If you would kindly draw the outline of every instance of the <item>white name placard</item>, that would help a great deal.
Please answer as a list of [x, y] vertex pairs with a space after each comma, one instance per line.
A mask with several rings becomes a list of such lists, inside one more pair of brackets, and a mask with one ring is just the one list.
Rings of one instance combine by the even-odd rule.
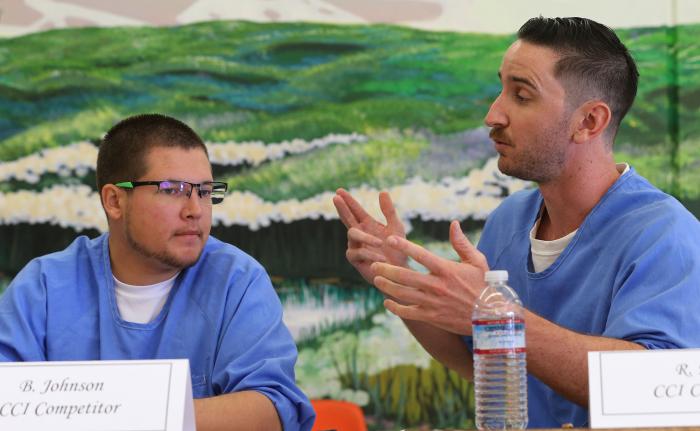
[[45, 430], [68, 431], [88, 430], [99, 431], [187, 431], [195, 429], [191, 384], [188, 360], [146, 360], [142, 361], [100, 361], [0, 363], [0, 430], [7, 431]]
[[700, 349], [680, 349], [674, 350], [588, 352], [589, 382], [589, 407], [591, 428], [656, 427], [700, 426]]

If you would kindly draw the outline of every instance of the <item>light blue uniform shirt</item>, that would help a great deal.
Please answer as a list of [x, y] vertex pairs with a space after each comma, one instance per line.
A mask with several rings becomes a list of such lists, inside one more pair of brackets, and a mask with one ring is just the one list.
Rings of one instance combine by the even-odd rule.
[[[569, 244], [551, 266], [539, 273], [534, 273], [530, 253], [529, 233], [537, 218], [543, 199], [538, 189], [522, 191], [507, 198], [488, 218], [478, 247], [486, 256], [491, 269], [508, 270], [509, 285], [514, 288], [527, 309], [561, 326], [580, 333], [629, 340], [650, 349], [700, 347], [700, 223], [678, 201], [655, 188], [632, 169], [617, 180], [588, 215]], [[557, 428], [567, 422], [579, 427], [588, 424], [588, 410], [566, 400], [530, 374], [528, 380], [529, 428]], [[559, 366], [553, 361], [551, 367]]]
[[285, 430], [310, 430], [315, 415], [307, 398], [295, 384], [294, 366], [297, 358], [296, 346], [282, 319], [282, 306], [263, 267], [252, 258], [235, 247], [210, 237], [198, 262], [180, 273], [163, 308], [153, 321], [145, 324], [127, 322], [121, 319], [116, 302], [108, 248], [108, 233], [93, 240], [80, 236], [65, 250], [34, 259], [17, 275], [0, 299], [0, 361], [120, 360], [129, 359], [189, 359], [194, 397], [199, 398], [246, 390], [256, 390], [267, 396], [275, 405]]

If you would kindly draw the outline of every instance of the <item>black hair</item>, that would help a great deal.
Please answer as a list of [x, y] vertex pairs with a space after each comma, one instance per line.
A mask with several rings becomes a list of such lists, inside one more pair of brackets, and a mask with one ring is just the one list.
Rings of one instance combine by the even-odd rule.
[[186, 124], [174, 118], [160, 114], [139, 114], [127, 118], [114, 125], [106, 134], [102, 140], [98, 152], [96, 172], [97, 185], [99, 193], [106, 184], [138, 179], [147, 172], [146, 157], [149, 151], [155, 147], [174, 147], [186, 149], [193, 149], [200, 148], [208, 155], [207, 148], [199, 136]]
[[518, 31], [518, 38], [526, 42], [552, 49], [559, 55], [554, 74], [563, 84], [572, 103], [582, 102], [581, 98], [598, 98], [606, 102], [612, 111], [611, 128], [614, 136], [622, 120], [632, 105], [637, 92], [639, 74], [634, 60], [625, 46], [611, 28], [589, 19], [577, 17], [547, 18], [540, 16], [527, 21]]

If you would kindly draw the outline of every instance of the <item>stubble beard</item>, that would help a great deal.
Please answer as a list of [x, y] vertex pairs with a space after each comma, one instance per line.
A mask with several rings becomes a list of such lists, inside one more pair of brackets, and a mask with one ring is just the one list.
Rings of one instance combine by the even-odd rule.
[[526, 143], [519, 154], [509, 164], [502, 154], [498, 162], [499, 170], [505, 174], [523, 180], [542, 184], [550, 182], [560, 176], [564, 168], [566, 160], [566, 146], [564, 142], [567, 138], [562, 131], [566, 128], [566, 123], [562, 121], [544, 131], [535, 138], [536, 146]]
[[126, 221], [126, 238], [128, 243], [131, 248], [143, 256], [144, 258], [154, 260], [164, 265], [174, 269], [183, 269], [193, 265], [197, 262], [202, 252], [201, 249], [194, 259], [183, 259], [171, 253], [168, 253], [167, 250], [159, 251], [155, 251], [150, 249], [145, 245], [139, 242], [132, 234], [131, 218], [127, 216]]

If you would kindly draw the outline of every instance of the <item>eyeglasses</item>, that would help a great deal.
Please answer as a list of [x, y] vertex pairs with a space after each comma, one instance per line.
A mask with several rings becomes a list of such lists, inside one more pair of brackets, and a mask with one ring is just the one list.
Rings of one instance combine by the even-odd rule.
[[165, 180], [163, 181], [128, 181], [116, 183], [115, 186], [127, 189], [131, 189], [140, 186], [154, 185], [158, 187], [158, 193], [175, 198], [190, 197], [194, 188], [197, 188], [197, 192], [200, 199], [211, 202], [211, 204], [217, 204], [222, 202], [226, 193], [228, 184], [223, 182], [206, 182], [198, 184], [184, 181], [172, 180]]

